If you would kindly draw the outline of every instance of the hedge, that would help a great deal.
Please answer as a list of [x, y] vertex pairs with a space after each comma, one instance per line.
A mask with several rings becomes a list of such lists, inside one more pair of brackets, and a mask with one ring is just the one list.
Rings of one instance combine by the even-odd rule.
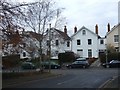
[[8, 56], [2, 57], [2, 65], [6, 68], [14, 67], [18, 65], [20, 61], [20, 56], [18, 55], [10, 55]]
[[[116, 53], [118, 52], [114, 53], [108, 53], [107, 57], [107, 61], [110, 62], [112, 60], [117, 60], [115, 59], [120, 60], [120, 53]], [[100, 54], [100, 59], [101, 63], [105, 63], [106, 61], [106, 54], [104, 53], [102, 54]]]
[[64, 53], [60, 53], [58, 54], [59, 64], [62, 65], [64, 63], [69, 62], [73, 62], [75, 60], [75, 56], [73, 52], [66, 52]]

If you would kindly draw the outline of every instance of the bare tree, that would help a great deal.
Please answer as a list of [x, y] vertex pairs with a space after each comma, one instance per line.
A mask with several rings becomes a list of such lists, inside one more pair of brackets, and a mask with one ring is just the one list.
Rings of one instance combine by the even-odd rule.
[[31, 5], [35, 3], [16, 3], [18, 2], [14, 3], [10, 1], [5, 0], [1, 0], [0, 3], [0, 29], [5, 30], [10, 30], [11, 27], [13, 31], [14, 30], [16, 30], [12, 28], [18, 28], [16, 27], [20, 28], [21, 27], [19, 23], [18, 22], [18, 18], [22, 13], [22, 8], [25, 6]]
[[56, 11], [56, 18], [54, 20], [53, 25], [54, 23], [54, 28], [60, 29], [64, 28], [62, 27], [65, 26], [67, 24], [66, 19], [66, 17], [63, 17], [61, 14], [65, 8], [58, 8]]
[[[36, 4], [38, 2], [30, 3], [23, 3], [13, 2], [9, 0], [1, 0], [0, 3], [0, 30], [1, 30], [3, 34], [2, 37], [2, 42], [3, 40], [2, 47], [4, 51], [5, 47], [7, 49], [9, 45], [9, 44], [13, 44], [13, 48], [11, 50], [11, 54], [15, 54], [13, 53], [17, 52], [17, 48], [16, 47], [21, 40], [20, 37], [18, 30], [24, 30], [24, 28], [20, 22], [22, 21], [22, 18], [18, 18], [21, 16], [25, 16], [24, 15], [23, 9], [30, 5]], [[9, 38], [11, 37], [15, 36], [14, 37], [16, 38]]]
[[[56, 15], [58, 19], [58, 15], [60, 15], [60, 12], [56, 14], [57, 11], [61, 9], [56, 9], [54, 5], [56, 5], [54, 4], [56, 3], [51, 0], [38, 0], [40, 1], [35, 3], [37, 4], [29, 5], [28, 7], [24, 8], [24, 15], [20, 18], [24, 18], [24, 23], [26, 23], [26, 26], [31, 28], [34, 32], [41, 34], [42, 38], [41, 36], [39, 40], [39, 44], [40, 48], [39, 46], [40, 58], [40, 63], [42, 60], [42, 52], [43, 54], [42, 49], [43, 49], [42, 45], [43, 35], [44, 37], [45, 33], [49, 33], [47, 32], [46, 31], [48, 27], [48, 26], [53, 19], [55, 19], [55, 17]], [[56, 24], [57, 26], [57, 23]]]

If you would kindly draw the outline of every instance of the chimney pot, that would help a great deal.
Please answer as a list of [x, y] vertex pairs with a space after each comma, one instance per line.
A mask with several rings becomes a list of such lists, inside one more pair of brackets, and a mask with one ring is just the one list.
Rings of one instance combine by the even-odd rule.
[[97, 23], [95, 27], [96, 33], [97, 35], [98, 33], [98, 27]]
[[75, 25], [74, 32], [75, 34], [77, 31], [77, 27]]
[[108, 33], [110, 30], [110, 24], [108, 22]]
[[67, 33], [67, 29], [65, 25], [64, 27], [64, 33], [68, 34]]

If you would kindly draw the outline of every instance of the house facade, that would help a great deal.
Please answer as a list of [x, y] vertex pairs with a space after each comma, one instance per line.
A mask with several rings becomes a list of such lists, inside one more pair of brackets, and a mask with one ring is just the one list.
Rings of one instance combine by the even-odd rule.
[[[47, 54], [49, 50], [50, 47], [51, 49], [51, 57], [53, 58], [54, 57], [58, 58], [58, 54], [61, 53], [66, 52], [64, 51], [69, 51], [71, 46], [70, 38], [67, 34], [67, 29], [65, 25], [64, 30], [64, 31], [59, 30], [54, 28], [50, 28], [50, 31], [48, 28], [47, 33], [44, 37], [43, 42], [43, 49], [45, 54], [47, 55]], [[50, 37], [49, 35], [50, 33]]]
[[110, 30], [110, 25], [108, 23], [108, 31], [106, 35], [106, 40], [107, 46], [109, 46], [114, 47], [117, 52], [119, 51], [120, 47], [119, 48], [120, 41], [119, 43], [120, 35], [118, 33], [120, 29], [120, 22], [119, 24], [115, 26]]
[[20, 55], [20, 59], [31, 58], [35, 58], [39, 56], [38, 47], [39, 49], [39, 40], [38, 42], [37, 37], [40, 38], [40, 37], [41, 36], [36, 33], [32, 32], [28, 31], [30, 32], [23, 31], [22, 33], [17, 31], [16, 33], [15, 31], [11, 33], [4, 31], [2, 31], [2, 56], [6, 56], [16, 54]]
[[77, 31], [77, 29], [75, 26], [74, 33], [71, 38], [71, 50], [75, 53], [76, 53], [81, 57], [87, 57], [85, 58], [93, 57], [97, 58], [99, 57], [99, 53], [102, 52], [104, 52], [106, 48], [105, 47], [105, 38], [101, 38], [98, 34], [98, 27], [96, 24], [95, 31], [97, 33], [92, 32], [92, 31], [85, 27], [84, 26]]

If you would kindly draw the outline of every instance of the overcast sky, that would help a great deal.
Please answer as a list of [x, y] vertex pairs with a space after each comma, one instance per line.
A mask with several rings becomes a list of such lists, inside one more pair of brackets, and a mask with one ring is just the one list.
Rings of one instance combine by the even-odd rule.
[[[87, 28], [89, 29], [94, 32], [95, 32], [95, 25], [98, 24], [99, 34], [101, 36], [105, 36], [105, 35], [107, 31], [107, 24], [110, 23], [111, 27], [111, 28], [118, 23], [118, 3], [120, 0], [55, 0], [56, 3], [57, 1], [58, 6], [61, 7], [65, 8], [64, 12], [61, 14], [67, 18], [67, 27], [69, 35], [72, 35], [73, 34], [73, 30], [76, 25], [79, 30], [82, 26], [88, 27]], [[28, 0], [19, 0], [22, 1], [30, 1]]]

